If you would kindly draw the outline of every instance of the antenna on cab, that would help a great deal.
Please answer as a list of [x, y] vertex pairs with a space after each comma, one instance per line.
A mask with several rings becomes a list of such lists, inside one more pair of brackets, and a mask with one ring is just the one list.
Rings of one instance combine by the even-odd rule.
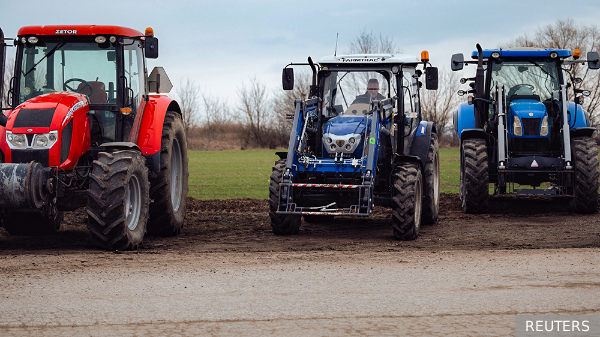
[[334, 53], [334, 57], [338, 56], [337, 55], [337, 48], [339, 35], [339, 31], [337, 34], [336, 32], [336, 44]]

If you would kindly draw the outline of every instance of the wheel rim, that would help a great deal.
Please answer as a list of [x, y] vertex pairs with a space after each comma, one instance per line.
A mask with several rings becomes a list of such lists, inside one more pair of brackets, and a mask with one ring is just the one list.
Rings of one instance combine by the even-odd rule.
[[178, 139], [174, 137], [171, 152], [171, 159], [170, 182], [171, 201], [174, 211], [178, 210], [181, 203], [181, 194], [182, 184], [183, 168], [182, 157], [180, 145]]
[[126, 223], [128, 228], [133, 231], [137, 228], [139, 220], [141, 209], [141, 191], [139, 181], [136, 176], [131, 176], [128, 184], [126, 189], [125, 202], [125, 209]]
[[419, 176], [419, 178], [416, 182], [415, 187], [415, 210], [414, 208], [415, 213], [414, 215], [415, 229], [418, 231], [420, 227], [421, 222], [422, 200], [422, 181]]

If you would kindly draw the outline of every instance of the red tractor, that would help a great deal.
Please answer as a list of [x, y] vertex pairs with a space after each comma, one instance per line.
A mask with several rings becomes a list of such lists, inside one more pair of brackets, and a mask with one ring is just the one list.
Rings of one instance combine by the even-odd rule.
[[[168, 93], [172, 86], [163, 69], [158, 67], [147, 75], [146, 58], [158, 58], [158, 41], [150, 27], [144, 33], [130, 28], [88, 25], [62, 26], [31, 26], [21, 28], [13, 44], [17, 47], [14, 74], [7, 94], [0, 93], [0, 99], [6, 95], [0, 120], [0, 217], [3, 228], [11, 235], [41, 235], [54, 233], [59, 229], [64, 212], [86, 207], [88, 218], [87, 225], [93, 242], [100, 247], [113, 250], [137, 249], [146, 233], [169, 236], [178, 234], [184, 221], [188, 191], [188, 162], [186, 137], [179, 104], [162, 93]], [[0, 29], [0, 78], [4, 78], [5, 40]]]

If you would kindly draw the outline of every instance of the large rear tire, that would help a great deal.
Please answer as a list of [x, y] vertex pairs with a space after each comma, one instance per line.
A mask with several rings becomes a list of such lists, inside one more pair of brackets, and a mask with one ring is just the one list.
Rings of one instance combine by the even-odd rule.
[[98, 159], [93, 161], [93, 167], [90, 176], [90, 185], [87, 192], [88, 198], [88, 204], [87, 208], [88, 220], [87, 225], [93, 242], [100, 247], [111, 250], [123, 250], [136, 249], [141, 244], [145, 234], [148, 215], [150, 185], [148, 179], [148, 170], [145, 165], [145, 159], [140, 152], [133, 150], [122, 150], [110, 153], [104, 152], [99, 153]]
[[157, 235], [170, 236], [177, 235], [183, 226], [185, 217], [188, 192], [188, 167], [187, 144], [184, 126], [180, 115], [175, 112], [167, 112], [163, 125], [160, 158], [160, 172], [156, 178], [150, 180], [151, 185], [150, 194], [151, 201], [150, 216], [148, 224], [148, 233]]
[[580, 213], [595, 213], [598, 208], [599, 192], [600, 184], [599, 180], [600, 174], [600, 169], [598, 155], [598, 149], [595, 141], [590, 137], [577, 137], [572, 140], [572, 150], [574, 163], [575, 173], [574, 192], [575, 196], [571, 201], [570, 207], [573, 212]]
[[461, 187], [462, 207], [464, 212], [477, 214], [486, 212], [488, 207], [489, 191], [488, 159], [486, 141], [482, 139], [468, 139], [462, 142], [461, 155], [461, 180], [460, 178]]
[[437, 221], [439, 212], [440, 179], [439, 147], [438, 142], [437, 135], [432, 132], [428, 155], [423, 174], [424, 188], [422, 222], [425, 225], [433, 224]]
[[423, 182], [420, 166], [414, 163], [406, 163], [398, 167], [392, 177], [392, 219], [393, 233], [395, 238], [401, 240], [413, 240], [417, 238], [421, 225]]
[[279, 189], [285, 167], [286, 160], [282, 159], [277, 161], [273, 167], [272, 174], [270, 178], [269, 195], [269, 214], [271, 221], [271, 226], [274, 234], [279, 235], [287, 235], [298, 234], [301, 222], [301, 215], [288, 215], [276, 214], [279, 203]]

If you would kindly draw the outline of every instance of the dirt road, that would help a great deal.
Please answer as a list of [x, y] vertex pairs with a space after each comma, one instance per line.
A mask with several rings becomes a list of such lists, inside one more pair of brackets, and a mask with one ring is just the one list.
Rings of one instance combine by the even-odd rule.
[[514, 315], [518, 313], [600, 314], [600, 215], [569, 215], [564, 200], [493, 200], [491, 212], [485, 215], [464, 215], [456, 195], [443, 195], [440, 220], [436, 225], [424, 227], [417, 241], [399, 242], [392, 239], [388, 210], [379, 208], [372, 219], [341, 218], [326, 224], [303, 224], [301, 234], [290, 237], [276, 237], [269, 231], [266, 202], [253, 200], [203, 201], [192, 200], [186, 226], [180, 236], [171, 238], [147, 237], [142, 248], [133, 252], [109, 252], [97, 250], [88, 240], [82, 212], [67, 219], [67, 224], [58, 235], [48, 238], [10, 237], [0, 229], [0, 336], [43, 335], [113, 336], [118, 335], [401, 335], [509, 335], [514, 333]]

